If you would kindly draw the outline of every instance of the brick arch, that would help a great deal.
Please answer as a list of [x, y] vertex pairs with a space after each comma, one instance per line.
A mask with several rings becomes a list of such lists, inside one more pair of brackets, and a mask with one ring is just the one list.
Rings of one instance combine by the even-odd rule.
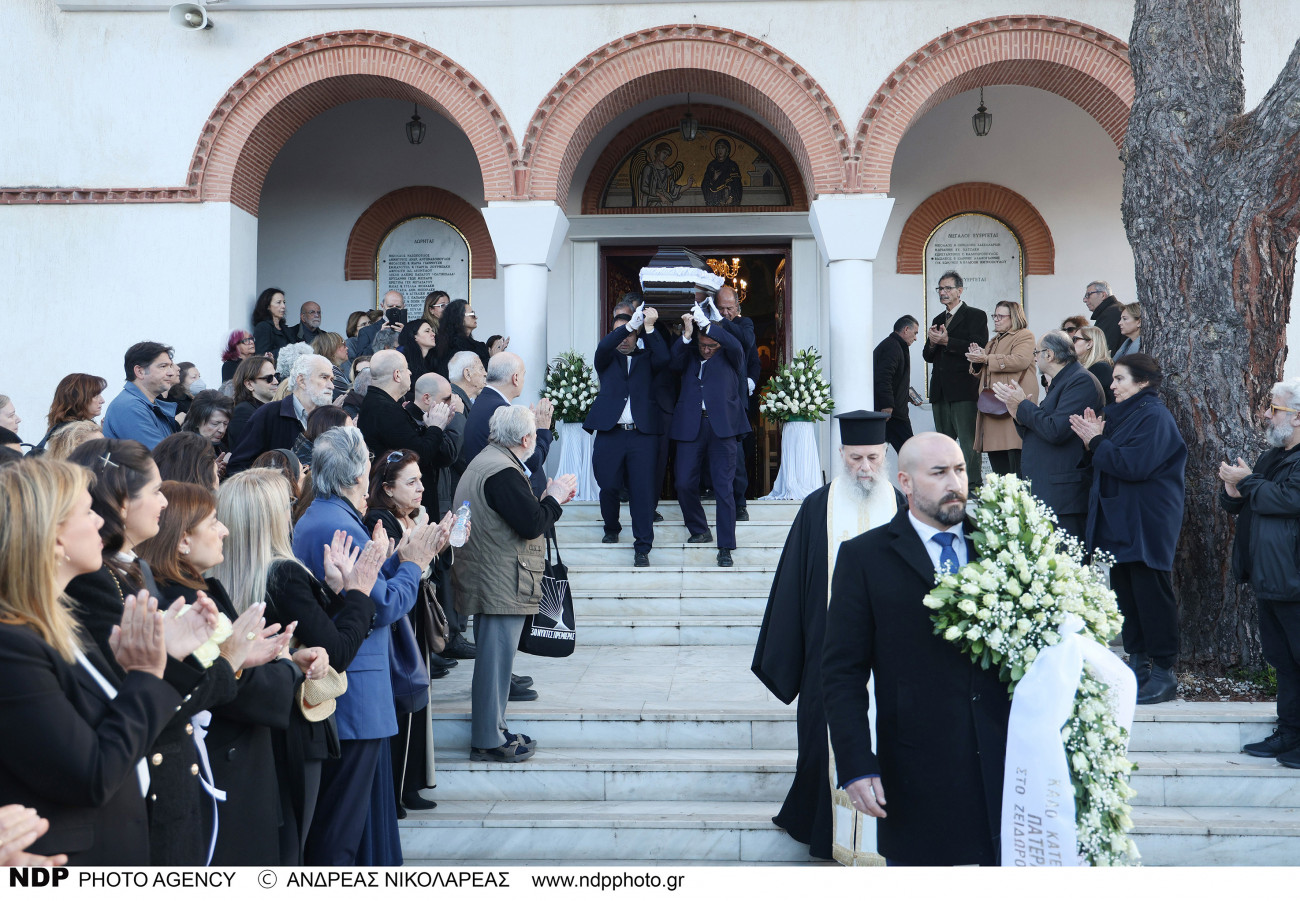
[[969, 182], [949, 186], [929, 196], [910, 215], [902, 228], [897, 249], [896, 272], [900, 274], [922, 274], [925, 244], [936, 227], [949, 218], [965, 213], [983, 213], [999, 219], [1011, 228], [1021, 243], [1025, 275], [1054, 275], [1054, 241], [1047, 224], [1035, 207], [1023, 196], [1002, 186], [988, 183]]
[[376, 254], [383, 237], [397, 224], [414, 216], [427, 215], [443, 219], [455, 226], [464, 235], [471, 252], [471, 278], [491, 279], [496, 277], [496, 255], [486, 223], [480, 210], [450, 191], [430, 186], [412, 186], [389, 192], [370, 205], [355, 222], [350, 232], [345, 253], [344, 280], [373, 280]]
[[1118, 148], [1122, 145], [1134, 96], [1134, 83], [1126, 44], [1120, 39], [1079, 22], [1042, 16], [1006, 16], [981, 20], [950, 31], [916, 51], [886, 79], [859, 120], [852, 153], [857, 162], [858, 191], [888, 192], [895, 151], [910, 126], [937, 105], [965, 91], [993, 84], [1009, 84], [1039, 88], [1061, 96], [1085, 110], [1106, 130]]
[[478, 159], [487, 200], [510, 198], [517, 147], [508, 123], [488, 91], [458, 64], [423, 43], [391, 34], [366, 31], [348, 31], [317, 35], [276, 50], [244, 74], [218, 103], [205, 123], [192, 158], [187, 183], [206, 201], [230, 201], [256, 216], [262, 185], [275, 156], [299, 126], [328, 109], [353, 100], [384, 97], [417, 103], [446, 117], [466, 133]]
[[525, 135], [521, 157], [521, 192], [530, 198], [554, 200], [564, 207], [576, 165], [593, 138], [621, 112], [665, 94], [693, 93], [720, 97], [743, 106], [768, 124], [793, 155], [806, 188], [814, 193], [846, 190], [845, 160], [849, 150], [848, 136], [832, 101], [807, 71], [764, 41], [726, 28], [694, 25], [671, 25], [635, 32], [603, 46], [565, 73], [536, 110]]
[[[717, 208], [652, 207], [622, 210], [601, 210], [600, 205], [601, 194], [618, 166], [633, 149], [652, 137], [676, 127], [687, 109], [684, 104], [658, 110], [643, 117], [616, 135], [601, 153], [584, 187], [581, 212], [585, 214], [610, 213], [632, 213], [701, 211], [718, 212]], [[762, 125], [740, 111], [729, 108], [703, 104], [691, 104], [691, 111], [701, 123], [701, 129], [722, 129], [737, 135], [766, 152], [771, 163], [781, 174], [791, 198], [790, 205], [778, 207], [742, 207], [742, 211], [799, 211], [808, 209], [809, 200], [795, 161], [788, 149]]]

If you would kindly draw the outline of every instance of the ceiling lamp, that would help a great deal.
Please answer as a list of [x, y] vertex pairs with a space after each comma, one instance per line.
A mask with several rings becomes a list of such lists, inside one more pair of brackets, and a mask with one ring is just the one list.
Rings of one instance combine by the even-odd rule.
[[690, 111], [690, 96], [688, 91], [687, 104], [687, 110], [679, 122], [679, 131], [683, 140], [687, 142], [692, 142], [696, 138], [699, 128], [699, 122]]
[[981, 86], [980, 93], [980, 104], [977, 112], [972, 117], [972, 126], [977, 137], [986, 137], [990, 130], [993, 116], [985, 109], [984, 102], [983, 89]]
[[410, 144], [414, 145], [418, 145], [423, 141], [426, 130], [426, 126], [422, 122], [418, 114], [418, 103], [410, 121], [405, 125], [406, 135]]

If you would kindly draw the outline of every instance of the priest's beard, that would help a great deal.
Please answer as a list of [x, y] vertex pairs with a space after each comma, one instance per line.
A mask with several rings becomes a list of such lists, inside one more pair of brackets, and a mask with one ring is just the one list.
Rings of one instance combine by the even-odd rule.
[[882, 490], [892, 490], [892, 473], [888, 461], [883, 462], [879, 471], [872, 474], [867, 478], [859, 478], [859, 473], [851, 472], [846, 462], [841, 459], [840, 476], [854, 489], [853, 496], [860, 502], [867, 502]]

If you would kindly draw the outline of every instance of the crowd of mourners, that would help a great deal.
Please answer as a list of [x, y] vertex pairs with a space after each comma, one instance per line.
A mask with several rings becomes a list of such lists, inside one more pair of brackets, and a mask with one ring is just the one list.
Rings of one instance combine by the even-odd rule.
[[[477, 341], [471, 305], [435, 291], [414, 322], [394, 291], [376, 312], [351, 315], [346, 336], [322, 330], [318, 304], [303, 304], [298, 325], [286, 326], [284, 292], [270, 288], [257, 300], [252, 329], [228, 336], [220, 388], [205, 388], [201, 373], [163, 344], [143, 340], [124, 352], [125, 387], [105, 408], [103, 377], [75, 372], [59, 382], [39, 444], [21, 442], [22, 420], [8, 396], [0, 400], [0, 693], [0, 864], [159, 865], [388, 865], [402, 862], [396, 822], [409, 810], [435, 807], [421, 792], [435, 785], [429, 685], [463, 659], [476, 659], [473, 689], [475, 758], [510, 763], [530, 757], [538, 742], [506, 730], [505, 702], [537, 698], [529, 677], [510, 673], [524, 615], [537, 609], [540, 577], [520, 578], [521, 561], [541, 572], [533, 550], [575, 492], [573, 476], [529, 481], [544, 460], [534, 457], [550, 426], [550, 405], [512, 406], [524, 383], [524, 363], [501, 337]], [[453, 510], [468, 504], [473, 513], [452, 548]], [[464, 634], [471, 615], [482, 652]]]

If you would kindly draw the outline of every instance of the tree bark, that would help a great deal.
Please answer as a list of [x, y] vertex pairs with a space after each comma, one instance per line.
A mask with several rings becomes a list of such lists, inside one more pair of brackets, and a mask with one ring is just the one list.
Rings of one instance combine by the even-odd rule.
[[1218, 464], [1241, 456], [1253, 465], [1263, 449], [1261, 409], [1282, 374], [1300, 214], [1300, 42], [1267, 96], [1253, 112], [1244, 112], [1239, 0], [1136, 0], [1130, 47], [1136, 92], [1123, 152], [1125, 171], [1122, 212], [1135, 259], [1138, 295], [1142, 308], [1142, 349], [1157, 359], [1165, 373], [1164, 395], [1189, 447], [1185, 516], [1173, 575], [1181, 611], [1183, 663], [1201, 671], [1221, 672], [1238, 664], [1258, 665], [1260, 658], [1256, 611], [1249, 589], [1237, 585], [1229, 568], [1235, 521], [1219, 508]]

